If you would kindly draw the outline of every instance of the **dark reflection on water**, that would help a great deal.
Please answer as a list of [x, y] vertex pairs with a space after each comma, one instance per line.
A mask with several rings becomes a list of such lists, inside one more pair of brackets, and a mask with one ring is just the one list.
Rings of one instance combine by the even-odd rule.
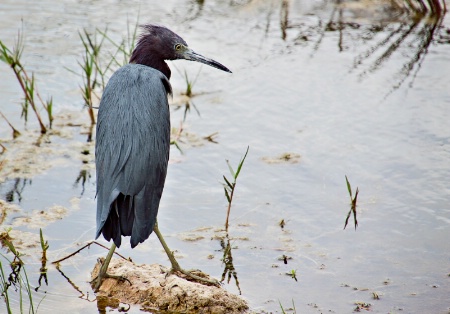
[[6, 182], [0, 185], [0, 190], [2, 186], [4, 186], [6, 191], [4, 194], [4, 199], [8, 202], [13, 203], [11, 202], [16, 202], [20, 203], [22, 199], [22, 195], [26, 186], [27, 185], [31, 185], [32, 181], [33, 180], [21, 178], [14, 178], [16, 179], [9, 180]]
[[206, 2], [203, 0], [191, 0], [189, 3], [188, 7], [186, 10], [184, 18], [184, 22], [191, 21], [196, 19], [200, 17], [202, 13], [204, 4]]
[[45, 283], [47, 287], [48, 286], [47, 265], [47, 258], [46, 254], [48, 247], [49, 249], [48, 242], [43, 243], [41, 239], [41, 247], [44, 246], [42, 251], [41, 266], [40, 271], [40, 275], [38, 281], [38, 285], [35, 289], [36, 293], [39, 290], [42, 285], [42, 281], [43, 279]]
[[84, 194], [85, 190], [85, 184], [90, 181], [91, 177], [91, 175], [90, 171], [85, 169], [81, 169], [74, 183], [74, 187], [77, 187], [81, 182], [81, 189], [80, 196], [82, 196]]
[[84, 293], [66, 274], [61, 270], [61, 267], [58, 263], [55, 268], [60, 274], [63, 278], [65, 278], [70, 285], [76, 292], [79, 296], [78, 297], [89, 302], [94, 302], [96, 301], [95, 294], [94, 297], [90, 299], [90, 295], [89, 292]]
[[233, 263], [232, 250], [235, 248], [231, 246], [230, 241], [228, 234], [227, 234], [225, 238], [220, 239], [220, 244], [222, 248], [220, 251], [223, 251], [223, 255], [221, 260], [223, 264], [224, 267], [220, 282], [224, 282], [224, 281], [227, 277], [227, 283], [229, 284], [231, 280], [232, 276], [233, 277], [237, 288], [239, 292], [239, 294], [243, 294], [242, 293], [239, 283], [237, 272]]
[[131, 309], [131, 305], [129, 304], [125, 304], [121, 303], [119, 299], [109, 297], [105, 296], [99, 296], [96, 301], [97, 301], [97, 305], [98, 313], [101, 314], [105, 314], [110, 312], [114, 309], [118, 309], [116, 310], [121, 313], [125, 313], [129, 311]]
[[[396, 82], [389, 93], [399, 88], [405, 81], [408, 77], [412, 76], [410, 86], [412, 86], [419, 70], [428, 52], [429, 46], [434, 42], [438, 42], [434, 38], [439, 36], [439, 32], [443, 31], [442, 24], [444, 15], [425, 20], [426, 17], [407, 23], [401, 23], [399, 27], [386, 35], [386, 37], [372, 45], [363, 53], [355, 57], [354, 65], [354, 69], [359, 68], [363, 63], [365, 59], [369, 59], [378, 49], [382, 49], [382, 54], [374, 60], [369, 67], [358, 75], [362, 78], [369, 73], [373, 73], [382, 67], [396, 51], [405, 55], [405, 51], [409, 51], [405, 62], [397, 72]], [[409, 49], [401, 49], [403, 44]], [[409, 42], [405, 41], [409, 38]]]
[[187, 100], [185, 103], [176, 105], [175, 107], [175, 111], [183, 109], [183, 122], [185, 122], [188, 114], [190, 113], [192, 108], [194, 109], [198, 116], [200, 116], [200, 112], [192, 100]]
[[289, 17], [289, 3], [287, 0], [283, 0], [281, 4], [280, 15], [280, 27], [282, 35], [281, 38], [284, 40], [286, 40], [287, 34], [286, 30], [287, 30], [289, 23], [288, 21]]
[[[431, 44], [446, 44], [450, 42], [448, 29], [442, 26], [445, 15], [445, 4], [438, 1], [430, 1], [431, 5], [430, 11], [422, 5], [415, 6], [414, 3], [406, 9], [393, 4], [383, 10], [383, 15], [379, 16], [379, 22], [361, 23], [357, 22], [358, 15], [344, 4], [348, 1], [335, 1], [328, 20], [325, 20], [318, 15], [317, 25], [312, 25], [301, 22], [289, 21], [289, 1], [283, 0], [280, 5], [280, 21], [281, 39], [287, 40], [287, 30], [298, 30], [298, 35], [294, 36], [292, 40], [295, 44], [307, 45], [310, 41], [314, 42], [312, 57], [319, 50], [325, 36], [338, 32], [337, 45], [339, 53], [357, 46], [367, 46], [366, 50], [355, 57], [351, 71], [362, 69], [358, 75], [361, 80], [367, 76], [381, 70], [396, 53], [404, 56], [405, 61], [395, 75], [391, 90], [387, 92], [386, 96], [396, 90], [411, 76], [410, 86], [411, 88], [427, 54]], [[349, 14], [352, 18], [348, 18]]]

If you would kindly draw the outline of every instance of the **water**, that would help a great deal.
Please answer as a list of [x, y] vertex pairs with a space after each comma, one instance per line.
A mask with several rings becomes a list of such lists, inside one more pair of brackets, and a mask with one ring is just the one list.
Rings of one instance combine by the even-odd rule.
[[[41, 94], [53, 96], [56, 114], [72, 114], [59, 122], [62, 135], [52, 135], [35, 154], [48, 163], [27, 182], [20, 181], [12, 203], [20, 206], [21, 211], [8, 214], [3, 225], [17, 224], [17, 217], [32, 215], [34, 209], [48, 211], [55, 205], [67, 207], [67, 214], [44, 222], [44, 235], [50, 243], [49, 260], [55, 260], [75, 250], [93, 238], [95, 225], [95, 174], [92, 144], [86, 144], [86, 127], [62, 127], [70, 122], [89, 123], [88, 115], [81, 111], [82, 99], [78, 91], [82, 79], [65, 68], [76, 69], [82, 52], [77, 30], [107, 27], [115, 41], [126, 35], [127, 23], [134, 24], [138, 14], [141, 22], [154, 22], [166, 25], [183, 37], [193, 49], [222, 63], [233, 71], [232, 75], [185, 61], [171, 62], [175, 102], [184, 88], [184, 78], [173, 66], [193, 77], [201, 68], [192, 100], [200, 115], [192, 109], [182, 126], [190, 137], [182, 137], [183, 154], [173, 148], [158, 220], [171, 248], [177, 250], [183, 268], [197, 267], [217, 278], [221, 277], [224, 267], [220, 242], [212, 237], [225, 221], [226, 202], [221, 184], [223, 174], [229, 176], [225, 158], [236, 166], [248, 146], [250, 150], [239, 179], [231, 211], [230, 232], [233, 260], [242, 293], [255, 311], [281, 312], [279, 301], [286, 309], [294, 302], [298, 313], [349, 313], [356, 307], [355, 301], [370, 303], [372, 312], [447, 313], [449, 308], [450, 209], [449, 204], [450, 117], [448, 33], [450, 25], [447, 16], [437, 31], [423, 21], [415, 25], [409, 18], [376, 6], [337, 6], [326, 2], [290, 1], [283, 11], [277, 1], [231, 2], [227, 3], [180, 1], [141, 3], [137, 1], [103, 2], [45, 1], [38, 7], [29, 2], [5, 1], [0, 5], [0, 38], [10, 46], [23, 18], [26, 47], [22, 58], [28, 70], [34, 71]], [[61, 264], [61, 270], [82, 292], [77, 292], [53, 266], [49, 265], [49, 286], [41, 288], [46, 294], [39, 311], [82, 313], [97, 311], [94, 296], [87, 282], [97, 257], [105, 255], [106, 250], [93, 246]], [[20, 117], [20, 90], [12, 72], [3, 63], [0, 73], [1, 110], [18, 129], [24, 130]], [[155, 236], [133, 250], [126, 242], [119, 252], [139, 263], [169, 264]], [[344, 175], [349, 178], [354, 191], [359, 188], [357, 213], [359, 225], [355, 233], [352, 218], [346, 230], [342, 230], [350, 205]], [[37, 248], [30, 251], [27, 268], [34, 286], [39, 276], [40, 254]], [[300, 154], [298, 162], [268, 163], [266, 159], [275, 159], [285, 153]], [[27, 137], [21, 141], [34, 141], [38, 136], [37, 124], [30, 113]], [[14, 188], [15, 180], [9, 179], [0, 186], [2, 199]], [[31, 224], [14, 228], [38, 236], [39, 227]], [[172, 108], [172, 125], [178, 127], [184, 112]], [[223, 286], [236, 294], [238, 289], [233, 278]], [[10, 139], [10, 131], [2, 121], [1, 138]], [[75, 182], [83, 169], [88, 175], [84, 185]], [[217, 131], [216, 144], [201, 139]], [[185, 241], [186, 234], [201, 235], [203, 240]], [[279, 259], [283, 254], [291, 258], [286, 265]], [[431, 32], [434, 36], [431, 44], [423, 49]], [[285, 274], [296, 270], [297, 281]], [[372, 298], [373, 291], [380, 295], [380, 301]], [[90, 150], [89, 156], [79, 154], [84, 149]], [[289, 27], [282, 31], [286, 15]], [[283, 230], [278, 224], [283, 218], [286, 224]], [[34, 298], [39, 300], [45, 295], [40, 292]]]

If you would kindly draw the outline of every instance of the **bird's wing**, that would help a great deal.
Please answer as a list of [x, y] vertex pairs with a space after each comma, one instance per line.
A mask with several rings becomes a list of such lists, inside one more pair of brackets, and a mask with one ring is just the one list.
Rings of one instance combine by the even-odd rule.
[[132, 223], [133, 231], [148, 237], [152, 230], [165, 180], [169, 155], [170, 139], [170, 121], [167, 94], [170, 90], [170, 84], [165, 76], [157, 70], [141, 65], [129, 64], [116, 71], [105, 88], [99, 108], [96, 141], [97, 193], [98, 202], [97, 207], [97, 237], [99, 236], [111, 210], [111, 206], [120, 194], [131, 196], [134, 208], [133, 221], [123, 223]]

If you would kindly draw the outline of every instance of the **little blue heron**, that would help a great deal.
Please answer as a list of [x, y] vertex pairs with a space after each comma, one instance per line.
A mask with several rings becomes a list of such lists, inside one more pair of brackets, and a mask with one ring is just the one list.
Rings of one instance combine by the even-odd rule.
[[168, 94], [172, 93], [170, 81], [171, 72], [165, 60], [183, 59], [200, 62], [230, 73], [229, 69], [217, 62], [194, 52], [181, 37], [163, 26], [151, 25], [142, 25], [144, 32], [140, 37], [130, 59], [130, 64], [123, 66], [112, 75], [103, 93], [99, 107], [96, 144], [95, 148], [97, 181], [97, 224], [96, 239], [102, 234], [107, 241], [114, 240], [96, 279], [95, 290], [97, 292], [104, 277], [116, 277], [106, 273], [110, 260], [116, 248], [121, 246], [121, 236], [130, 236], [130, 243], [132, 248], [146, 240], [154, 230], [172, 264], [172, 271], [179, 271], [195, 279], [217, 284], [217, 281], [209, 281], [194, 275], [180, 267], [164, 240], [158, 228], [157, 215], [166, 177], [170, 146], [170, 117], [168, 101]]

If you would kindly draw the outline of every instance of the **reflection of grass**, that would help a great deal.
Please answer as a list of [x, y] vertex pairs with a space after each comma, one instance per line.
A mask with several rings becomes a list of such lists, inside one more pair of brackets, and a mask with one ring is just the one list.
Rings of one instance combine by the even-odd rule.
[[445, 1], [435, 0], [390, 0], [393, 4], [407, 9], [413, 12], [420, 14], [429, 14], [433, 16], [436, 15], [440, 15], [446, 11], [446, 5]]
[[197, 112], [198, 116], [200, 116], [200, 112], [199, 111], [195, 105], [192, 100], [188, 99], [184, 104], [177, 105], [175, 109], [175, 110], [179, 110], [180, 108], [184, 108], [183, 121], [183, 122], [186, 121], [187, 115], [189, 113], [190, 113], [192, 107]]
[[[355, 56], [352, 71], [360, 70], [358, 75], [361, 80], [383, 68], [389, 68], [388, 61], [392, 61], [396, 55], [400, 54], [405, 61], [393, 75], [394, 82], [391, 89], [387, 92], [386, 97], [399, 88], [410, 78], [411, 87], [423, 62], [433, 44], [440, 43], [439, 38], [445, 31], [442, 25], [446, 10], [446, 4], [444, 0], [392, 0], [386, 3], [382, 14], [374, 16], [370, 24], [360, 24], [348, 18], [352, 13], [358, 14], [355, 10], [363, 10], [367, 13], [381, 11], [379, 5], [373, 4], [369, 6], [362, 4], [355, 9], [354, 2], [350, 1], [336, 1], [330, 2], [333, 6], [329, 18], [323, 20], [319, 15], [317, 25], [310, 26], [291, 20], [287, 20], [290, 2], [284, 2], [280, 9], [280, 23], [282, 39], [287, 40], [286, 33], [286, 28], [290, 29], [289, 35], [297, 29], [299, 33], [291, 38], [297, 44], [306, 45], [312, 41], [314, 53], [319, 49], [327, 34], [334, 34], [330, 37], [337, 39], [338, 52], [350, 51], [354, 48], [366, 47], [364, 51]], [[394, 67], [399, 64], [396, 60]]]
[[180, 153], [184, 153], [183, 152], [179, 144], [180, 138], [182, 134], [183, 130], [183, 126], [182, 122], [180, 122], [180, 126], [178, 129], [174, 127], [171, 128], [171, 132], [170, 145], [174, 145], [180, 152]]
[[42, 229], [40, 229], [40, 241], [42, 252], [40, 275], [38, 282], [39, 286], [34, 290], [37, 292], [41, 285], [41, 281], [43, 278], [47, 286], [48, 284], [47, 273], [47, 269], [46, 265], [47, 261], [47, 256], [46, 254], [49, 247], [48, 241], [44, 241], [43, 232], [42, 234]]
[[357, 198], [359, 191], [358, 186], [355, 193], [355, 197], [353, 199], [351, 186], [348, 180], [347, 176], [345, 176], [346, 180], [347, 187], [349, 194], [351, 202], [351, 208], [346, 218], [344, 228], [345, 229], [348, 223], [348, 221], [352, 212], [353, 212], [355, 229], [355, 231], [358, 225], [357, 219], [356, 206]]
[[233, 262], [232, 252], [232, 248], [230, 244], [230, 240], [228, 237], [228, 233], [226, 236], [227, 243], [226, 241], [226, 245], [224, 239], [219, 240], [223, 251], [223, 256], [221, 260], [224, 264], [224, 268], [221, 279], [221, 282], [223, 282], [228, 274], [227, 283], [229, 284], [231, 280], [232, 276], [234, 279], [240, 295], [242, 294], [238, 279], [237, 272], [235, 269]]

